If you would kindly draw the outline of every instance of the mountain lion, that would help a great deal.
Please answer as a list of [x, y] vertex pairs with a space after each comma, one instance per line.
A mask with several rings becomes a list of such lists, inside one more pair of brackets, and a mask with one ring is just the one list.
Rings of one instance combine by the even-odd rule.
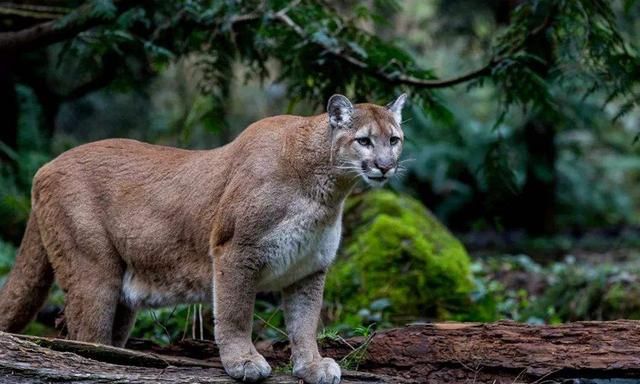
[[20, 332], [43, 304], [54, 278], [65, 293], [65, 317], [70, 339], [124, 346], [139, 309], [189, 303], [213, 302], [215, 337], [226, 372], [235, 379], [257, 381], [269, 376], [271, 368], [251, 343], [254, 300], [258, 291], [281, 291], [286, 325], [292, 348], [293, 374], [309, 383], [339, 383], [341, 370], [334, 360], [320, 357], [316, 337], [326, 271], [335, 257], [341, 234], [341, 218], [344, 201], [359, 178], [372, 185], [382, 185], [395, 174], [404, 139], [400, 124], [405, 94], [386, 106], [352, 103], [343, 95], [333, 95], [328, 102], [327, 113], [309, 117], [284, 115], [266, 118], [251, 125], [228, 145], [212, 150], [184, 150], [115, 138], [75, 147], [42, 167], [33, 178], [32, 210], [15, 264], [0, 294], [0, 331]]

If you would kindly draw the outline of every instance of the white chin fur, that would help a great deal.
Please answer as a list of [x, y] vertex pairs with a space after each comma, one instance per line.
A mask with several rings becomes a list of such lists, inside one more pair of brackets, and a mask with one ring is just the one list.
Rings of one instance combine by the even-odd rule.
[[370, 177], [364, 176], [363, 178], [365, 182], [369, 185], [373, 187], [382, 187], [388, 180], [388, 178], [383, 180], [377, 180], [368, 178]]

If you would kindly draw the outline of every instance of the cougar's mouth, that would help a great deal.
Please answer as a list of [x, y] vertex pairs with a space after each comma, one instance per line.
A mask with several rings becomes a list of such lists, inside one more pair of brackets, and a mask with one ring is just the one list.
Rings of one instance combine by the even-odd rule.
[[388, 177], [384, 176], [372, 176], [364, 175], [366, 176], [365, 181], [370, 185], [374, 187], [380, 187], [384, 185], [388, 181]]

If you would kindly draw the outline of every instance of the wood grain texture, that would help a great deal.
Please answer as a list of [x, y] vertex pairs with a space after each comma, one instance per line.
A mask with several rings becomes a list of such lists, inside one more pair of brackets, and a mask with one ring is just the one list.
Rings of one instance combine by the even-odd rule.
[[[131, 384], [164, 383], [226, 383], [238, 383], [226, 375], [222, 368], [216, 368], [209, 362], [198, 363], [192, 360], [131, 351], [94, 344], [60, 340], [51, 340], [0, 333], [0, 384], [29, 383], [72, 382], [78, 384], [111, 383], [127, 383]], [[399, 383], [395, 379], [373, 374], [344, 371], [342, 383], [348, 384]], [[300, 382], [289, 374], [275, 374], [263, 383], [295, 384]]]
[[[483, 324], [420, 324], [379, 332], [370, 339], [364, 356], [359, 362], [359, 372], [344, 371], [343, 383], [483, 383], [509, 384], [518, 383], [631, 383], [640, 378], [640, 321], [621, 320], [606, 322], [580, 322], [554, 326], [535, 326], [510, 322]], [[133, 340], [128, 344], [129, 350], [63, 340], [51, 340], [0, 333], [0, 383], [48, 382], [58, 380], [85, 383], [233, 383], [219, 367], [218, 353], [214, 342], [187, 340], [171, 346], [161, 347], [145, 341]], [[364, 338], [352, 338], [345, 341], [325, 340], [320, 342], [324, 355], [340, 360], [364, 343]], [[289, 363], [289, 349], [287, 343], [262, 343], [257, 346], [274, 368]], [[276, 374], [266, 383], [298, 383], [288, 374]]]
[[502, 322], [458, 328], [429, 325], [419, 325], [387, 331], [376, 336], [369, 345], [367, 359], [360, 365], [360, 369], [371, 372], [400, 375], [417, 382], [432, 383], [456, 382], [510, 384], [515, 383], [590, 382], [594, 379], [640, 378], [640, 321], [613, 321], [609, 322], [580, 322], [554, 326], [539, 326], [525, 325], [512, 322]]

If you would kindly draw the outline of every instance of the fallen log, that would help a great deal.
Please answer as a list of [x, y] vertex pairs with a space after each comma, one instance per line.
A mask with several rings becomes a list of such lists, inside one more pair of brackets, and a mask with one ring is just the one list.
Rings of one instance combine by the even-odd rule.
[[[191, 383], [212, 383], [229, 384], [237, 382], [226, 375], [223, 369], [219, 368], [219, 364], [203, 361], [128, 350], [109, 346], [65, 340], [49, 339], [11, 334], [0, 332], [0, 383], [7, 384], [70, 382], [78, 384], [119, 383], [137, 384], [168, 383], [174, 384]], [[393, 378], [361, 372], [343, 371], [343, 384], [400, 383]], [[272, 376], [265, 383], [295, 384], [299, 381], [290, 375], [279, 373]]]
[[[554, 326], [537, 326], [506, 322], [487, 324], [419, 324], [380, 332], [367, 338], [353, 338], [345, 340], [321, 340], [323, 353], [359, 371], [344, 371], [344, 383], [543, 383], [592, 383], [618, 379], [625, 383], [640, 378], [640, 322], [623, 320], [607, 322], [580, 322]], [[166, 348], [138, 340], [132, 340], [128, 347], [140, 350], [135, 351], [63, 340], [51, 340], [0, 333], [0, 383], [70, 381], [81, 383], [233, 383], [219, 367], [215, 343], [208, 341], [185, 341]], [[259, 343], [258, 348], [275, 368], [288, 365], [289, 353], [287, 343]], [[290, 375], [280, 373], [269, 379], [267, 383], [297, 383]]]
[[367, 349], [367, 357], [358, 367], [366, 372], [384, 373], [426, 383], [494, 383], [499, 384], [532, 383], [596, 383], [595, 379], [640, 379], [640, 321], [611, 321], [607, 322], [579, 322], [553, 326], [537, 326], [508, 322], [466, 325], [454, 324], [419, 325], [383, 332], [373, 338]]
[[[640, 379], [640, 321], [621, 320], [604, 322], [579, 322], [553, 326], [537, 326], [505, 321], [488, 324], [466, 324], [454, 323], [420, 324], [379, 332], [369, 339], [355, 338], [344, 340], [323, 340], [319, 342], [325, 355], [369, 373], [384, 374], [409, 383], [485, 383], [494, 384], [535, 383], [596, 383], [595, 379]], [[215, 360], [218, 353], [214, 343], [209, 341], [186, 340], [175, 345], [164, 347], [154, 346], [147, 342], [133, 340], [130, 347], [178, 356]], [[286, 342], [276, 343], [260, 343], [256, 346], [272, 365], [287, 364], [290, 352]]]

